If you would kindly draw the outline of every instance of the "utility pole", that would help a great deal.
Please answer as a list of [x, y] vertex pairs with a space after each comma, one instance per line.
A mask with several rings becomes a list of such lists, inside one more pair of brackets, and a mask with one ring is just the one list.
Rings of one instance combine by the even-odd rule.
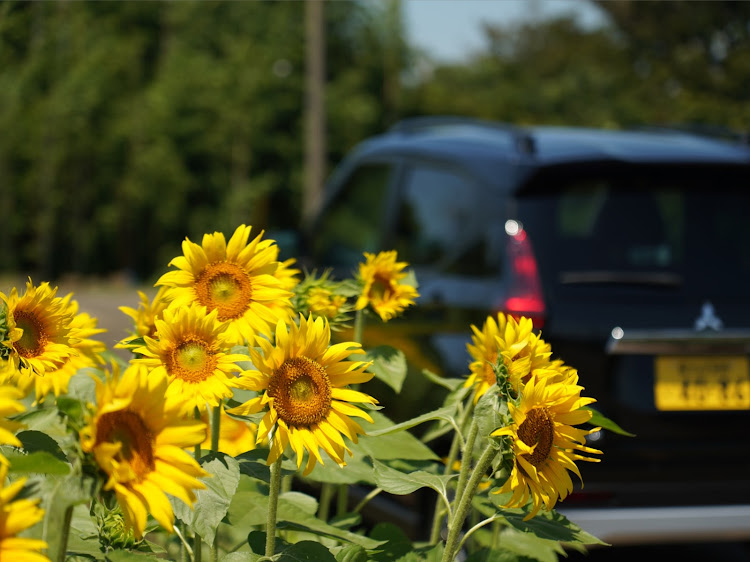
[[327, 147], [326, 142], [325, 79], [325, 42], [324, 0], [306, 0], [305, 5], [305, 33], [306, 37], [305, 52], [306, 61], [305, 80], [305, 148], [304, 185], [302, 218], [303, 224], [307, 224], [322, 202]]

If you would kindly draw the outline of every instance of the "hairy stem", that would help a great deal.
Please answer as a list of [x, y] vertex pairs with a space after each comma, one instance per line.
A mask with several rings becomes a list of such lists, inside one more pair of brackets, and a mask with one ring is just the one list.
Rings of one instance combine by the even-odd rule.
[[475, 419], [473, 418], [461, 457], [461, 464], [454, 502], [454, 505], [457, 505], [464, 491], [468, 477], [471, 470], [473, 451], [474, 446], [478, 432], [478, 425]]
[[458, 543], [461, 529], [470, 509], [472, 500], [479, 484], [486, 471], [499, 451], [495, 449], [493, 443], [489, 443], [487, 447], [482, 454], [465, 487], [461, 495], [448, 526], [448, 535], [442, 560], [445, 562], [449, 562], [453, 561], [458, 551], [459, 544]]
[[318, 513], [318, 518], [325, 522], [328, 520], [329, 514], [330, 503], [334, 492], [334, 488], [333, 484], [327, 483], [323, 483], [321, 489]]
[[278, 500], [281, 480], [281, 467], [282, 457], [280, 454], [279, 457], [271, 466], [270, 471], [270, 478], [268, 514], [266, 529], [266, 534], [265, 557], [271, 557], [274, 555], [275, 547]]
[[65, 510], [60, 540], [58, 546], [59, 549], [57, 555], [58, 562], [64, 562], [66, 559], [67, 546], [70, 530], [74, 505], [69, 505]]
[[219, 448], [220, 429], [221, 417], [221, 406], [215, 406], [212, 411], [211, 422], [211, 452], [218, 452]]

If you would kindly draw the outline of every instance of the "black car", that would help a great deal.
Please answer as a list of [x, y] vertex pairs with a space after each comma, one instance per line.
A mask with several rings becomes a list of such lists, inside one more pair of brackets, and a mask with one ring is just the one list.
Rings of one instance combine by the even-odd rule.
[[[635, 435], [635, 439], [604, 431], [594, 435], [595, 445], [605, 451], [603, 462], [584, 468], [585, 487], [566, 499], [558, 509], [601, 539], [614, 544], [750, 538], [750, 210], [750, 148], [742, 143], [674, 130], [605, 130], [553, 127], [519, 127], [459, 118], [414, 118], [360, 144], [332, 175], [322, 210], [307, 232], [311, 262], [350, 274], [364, 252], [394, 249], [416, 271], [421, 297], [401, 320], [384, 326], [368, 324], [366, 343], [392, 342], [406, 351], [412, 366], [454, 376], [468, 374], [470, 325], [481, 326], [488, 315], [500, 312], [531, 317], [556, 356], [578, 369], [585, 394], [597, 398], [597, 409]], [[419, 385], [399, 402], [411, 417], [417, 409], [435, 407]]]

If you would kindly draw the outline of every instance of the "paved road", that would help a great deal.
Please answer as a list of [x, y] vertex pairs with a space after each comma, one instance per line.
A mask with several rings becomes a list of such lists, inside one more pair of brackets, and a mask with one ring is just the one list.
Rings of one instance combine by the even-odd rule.
[[[151, 298], [156, 294], [156, 289], [149, 286], [138, 286], [122, 282], [102, 283], [85, 283], [73, 281], [62, 281], [58, 286], [58, 296], [64, 296], [72, 292], [74, 300], [79, 301], [79, 312], [86, 312], [98, 319], [98, 327], [108, 330], [96, 338], [106, 344], [109, 349], [126, 359], [130, 359], [130, 354], [126, 351], [114, 349], [114, 345], [129, 334], [132, 327], [132, 319], [119, 310], [118, 306], [128, 306], [132, 308], [137, 308], [139, 297], [137, 291], [141, 290]], [[19, 290], [24, 290], [22, 286], [18, 286]]]

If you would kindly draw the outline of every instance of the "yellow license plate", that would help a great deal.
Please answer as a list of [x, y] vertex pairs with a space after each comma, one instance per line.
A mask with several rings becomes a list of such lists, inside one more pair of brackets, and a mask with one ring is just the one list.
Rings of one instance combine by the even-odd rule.
[[699, 356], [662, 356], [655, 359], [655, 379], [654, 396], [657, 409], [666, 411], [723, 410], [739, 410], [750, 409], [750, 371], [748, 358], [743, 356], [713, 356], [709, 357]]

